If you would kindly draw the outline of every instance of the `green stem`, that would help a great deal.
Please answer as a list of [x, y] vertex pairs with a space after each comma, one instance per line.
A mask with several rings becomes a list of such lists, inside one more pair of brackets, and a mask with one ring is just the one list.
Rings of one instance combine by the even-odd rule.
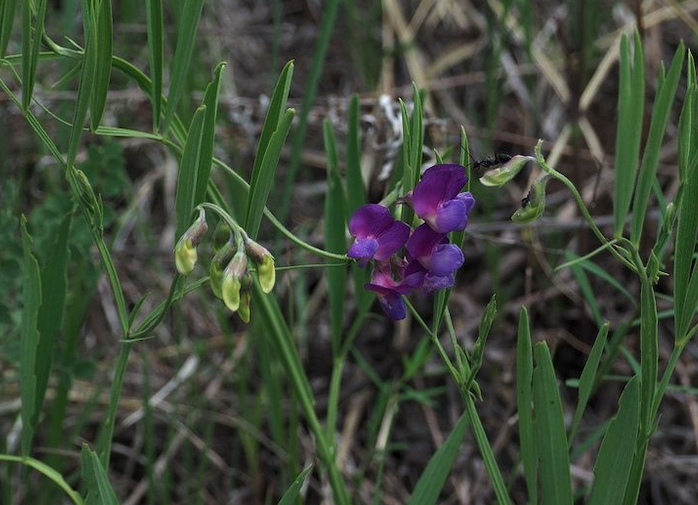
[[71, 488], [61, 475], [53, 469], [40, 461], [30, 457], [23, 457], [4, 454], [0, 454], [0, 461], [5, 461], [19, 463], [33, 468], [51, 480], [65, 492], [76, 505], [83, 505], [84, 502], [78, 492]]

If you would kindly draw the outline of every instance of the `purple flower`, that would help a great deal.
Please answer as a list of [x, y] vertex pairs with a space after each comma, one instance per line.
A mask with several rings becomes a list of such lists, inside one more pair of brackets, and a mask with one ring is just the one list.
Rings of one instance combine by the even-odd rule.
[[395, 220], [387, 208], [377, 204], [368, 204], [360, 207], [352, 216], [349, 223], [349, 231], [356, 239], [347, 252], [347, 256], [357, 259], [359, 265], [364, 267], [372, 258], [382, 262], [402, 248], [409, 236], [410, 228], [403, 222]]
[[393, 320], [400, 320], [406, 318], [406, 308], [402, 296], [410, 291], [410, 287], [393, 279], [391, 268], [389, 262], [376, 267], [372, 275], [371, 283], [365, 284], [364, 288], [377, 293], [380, 306], [386, 315]]
[[[407, 241], [407, 250], [411, 260], [418, 262], [425, 271], [425, 284], [427, 281], [427, 277], [431, 276], [430, 283], [434, 285], [433, 289], [439, 289], [452, 285], [452, 280], [448, 286], [442, 286], [447, 280], [437, 280], [436, 277], [441, 278], [445, 277], [450, 279], [455, 271], [464, 263], [464, 255], [458, 246], [448, 243], [448, 239], [444, 233], [437, 233], [426, 223], [417, 227]], [[409, 264], [405, 274], [416, 274], [416, 265], [411, 268]]]
[[425, 171], [421, 179], [414, 189], [408, 200], [417, 215], [429, 224], [434, 231], [440, 233], [448, 233], [452, 231], [463, 231], [467, 225], [469, 215], [475, 203], [474, 199], [470, 192], [459, 193], [467, 180], [464, 167], [456, 164], [443, 164], [433, 166]]

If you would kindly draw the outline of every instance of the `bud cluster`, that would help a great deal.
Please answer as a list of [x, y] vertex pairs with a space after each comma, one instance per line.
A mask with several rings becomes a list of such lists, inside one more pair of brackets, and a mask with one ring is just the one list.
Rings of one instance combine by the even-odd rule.
[[[260, 287], [264, 293], [270, 293], [275, 283], [275, 269], [274, 258], [268, 250], [250, 238], [244, 230], [236, 224], [234, 220], [220, 209], [214, 209], [223, 216], [230, 235], [227, 241], [219, 246], [209, 265], [209, 281], [213, 294], [222, 300], [231, 311], [237, 312], [242, 320], [247, 323], [250, 321], [251, 290], [254, 282], [253, 277], [248, 267], [251, 262], [255, 267]], [[180, 274], [187, 275], [192, 272], [198, 259], [197, 249], [208, 229], [204, 209], [200, 208], [198, 217], [179, 239], [174, 251], [176, 268]]]

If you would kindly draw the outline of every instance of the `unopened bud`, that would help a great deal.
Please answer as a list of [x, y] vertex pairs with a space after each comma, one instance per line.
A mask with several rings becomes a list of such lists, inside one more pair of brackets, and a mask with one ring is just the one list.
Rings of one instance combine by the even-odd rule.
[[223, 272], [223, 279], [221, 287], [223, 301], [230, 310], [234, 312], [237, 311], [240, 305], [240, 299], [241, 281], [244, 275], [247, 271], [247, 257], [244, 251], [238, 251]]
[[535, 158], [529, 156], [517, 155], [514, 156], [502, 166], [485, 172], [479, 180], [485, 186], [493, 187], [497, 186], [501, 186], [513, 179], [529, 161], [535, 161]]
[[222, 299], [222, 290], [223, 274], [225, 266], [231, 259], [235, 252], [235, 247], [229, 240], [217, 251], [212, 260], [209, 269], [209, 282], [212, 290], [215, 296]]
[[521, 202], [521, 207], [512, 215], [511, 220], [519, 224], [526, 224], [537, 220], [543, 215], [545, 208], [545, 191], [549, 175], [544, 175], [535, 182], [528, 194]]
[[175, 247], [175, 257], [176, 267], [179, 273], [183, 275], [187, 275], [192, 272], [197, 261], [197, 253], [196, 248], [203, 238], [208, 228], [204, 212], [201, 208], [198, 219], [188, 228], [180, 238]]
[[242, 321], [246, 323], [250, 323], [251, 313], [251, 292], [248, 290], [242, 290], [240, 297], [240, 303], [238, 313]]
[[275, 282], [275, 269], [274, 258], [268, 250], [248, 237], [245, 240], [245, 247], [247, 252], [257, 266], [257, 272], [261, 288], [264, 293], [268, 293], [273, 289]]

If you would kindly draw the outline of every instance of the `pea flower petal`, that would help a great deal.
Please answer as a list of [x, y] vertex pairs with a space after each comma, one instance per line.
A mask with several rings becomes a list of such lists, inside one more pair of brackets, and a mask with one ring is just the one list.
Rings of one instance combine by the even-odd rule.
[[383, 262], [396, 252], [403, 247], [409, 236], [410, 229], [408, 225], [395, 219], [386, 207], [376, 204], [368, 204], [360, 207], [353, 215], [349, 223], [349, 231], [356, 239], [349, 249], [347, 255], [358, 260], [359, 266], [365, 266], [372, 258]]
[[426, 223], [417, 228], [412, 234], [407, 242], [407, 249], [410, 256], [420, 263], [429, 274], [440, 277], [446, 276], [462, 266], [464, 262], [464, 257], [462, 252], [458, 246], [449, 243], [445, 234], [436, 232]]
[[395, 281], [393, 278], [390, 265], [386, 265], [383, 267], [378, 267], [374, 270], [371, 281], [373, 282], [365, 284], [364, 289], [375, 292], [378, 296], [379, 304], [386, 315], [393, 320], [400, 320], [406, 318], [406, 308], [402, 296], [410, 291], [410, 287], [405, 285], [401, 282]]
[[433, 166], [425, 171], [421, 179], [414, 189], [408, 200], [418, 216], [428, 223], [433, 230], [440, 233], [448, 233], [452, 231], [463, 231], [467, 225], [468, 216], [473, 208], [475, 201], [469, 192], [459, 193], [467, 181], [464, 167], [456, 164], [442, 164]]

